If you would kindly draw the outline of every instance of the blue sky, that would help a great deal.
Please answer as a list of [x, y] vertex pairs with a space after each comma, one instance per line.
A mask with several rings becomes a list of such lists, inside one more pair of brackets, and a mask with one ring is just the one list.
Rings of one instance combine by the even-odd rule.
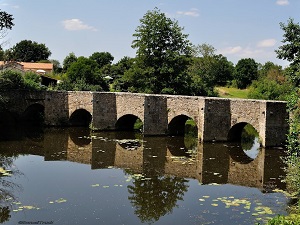
[[115, 58], [115, 62], [125, 56], [135, 57], [135, 50], [131, 48], [132, 36], [140, 22], [139, 21], [148, 10], [153, 10], [156, 6], [169, 17], [178, 21], [180, 26], [184, 28], [184, 33], [189, 34], [189, 39], [194, 45], [206, 43], [215, 47], [218, 53], [222, 54], [235, 64], [242, 58], [253, 58], [258, 62], [263, 63], [270, 61], [284, 66], [288, 63], [276, 58], [274, 51], [281, 45], [283, 32], [278, 24], [282, 22], [286, 23], [289, 18], [294, 18], [295, 22], [300, 22], [300, 0], [75, 0], [53, 0], [49, 1], [37, 0], [0, 0], [0, 9], [13, 15], [15, 25], [5, 38], [8, 42], [4, 49], [10, 48], [22, 40], [30, 40], [45, 44], [52, 51], [51, 59], [62, 61], [69, 53], [74, 52], [76, 56], [89, 56], [93, 53], [106, 51], [111, 53]]

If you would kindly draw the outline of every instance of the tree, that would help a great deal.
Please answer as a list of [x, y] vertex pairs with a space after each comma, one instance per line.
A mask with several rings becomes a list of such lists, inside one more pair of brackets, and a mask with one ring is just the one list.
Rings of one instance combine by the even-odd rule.
[[193, 55], [196, 57], [211, 57], [215, 55], [215, 52], [216, 50], [212, 45], [205, 43], [204, 44], [193, 46]]
[[[13, 21], [14, 19], [12, 15], [7, 13], [8, 12], [2, 11], [0, 9], [0, 39], [3, 39], [6, 35], [7, 34], [7, 30], [11, 30], [14, 25]], [[5, 43], [5, 41], [0, 44], [1, 48]]]
[[[190, 42], [187, 39], [188, 35], [182, 33], [183, 29], [179, 26], [177, 21], [173, 21], [165, 16], [166, 15], [156, 8], [155, 9], [146, 13], [140, 21], [140, 25], [136, 29], [133, 35], [135, 39], [132, 43], [132, 48], [137, 49], [136, 64], [130, 71], [131, 76], [127, 76], [129, 83], [135, 84], [144, 83], [143, 88], [134, 86], [134, 88], [144, 92], [157, 93], [182, 94], [188, 94], [188, 91], [184, 88], [186, 80], [184, 80], [186, 71], [192, 51]], [[135, 81], [130, 79], [137, 79]]]
[[292, 86], [289, 82], [285, 82], [281, 83], [270, 77], [263, 77], [258, 80], [253, 82], [250, 87], [248, 97], [254, 99], [276, 100], [287, 100], [288, 96], [292, 90]]
[[12, 55], [11, 61], [12, 60], [13, 60], [25, 62], [35, 62], [43, 60], [47, 60], [50, 55], [51, 55], [51, 51], [44, 45], [46, 44], [40, 44], [34, 41], [28, 40], [22, 40], [13, 47], [11, 51]]
[[73, 63], [77, 61], [77, 58], [73, 52], [72, 52], [70, 53], [69, 54], [69, 55], [65, 57], [64, 61], [63, 59], [63, 71], [65, 71], [66, 72], [71, 65]]
[[50, 61], [53, 65], [54, 74], [55, 73], [61, 73], [62, 72], [62, 68], [60, 62], [58, 60], [52, 59]]
[[89, 58], [97, 62], [99, 68], [103, 68], [102, 67], [108, 64], [111, 65], [111, 64], [114, 59], [114, 57], [108, 52], [96, 52], [92, 54]]
[[[14, 19], [11, 14], [9, 14], [4, 11], [0, 11], [0, 38], [4, 38], [6, 34], [6, 30], [8, 29], [12, 29], [12, 28], [14, 25], [13, 21]], [[7, 101], [1, 94], [0, 97], [0, 111], [4, 106]], [[5, 53], [2, 48], [3, 43], [0, 45], [1, 49], [1, 60], [5, 60]], [[3, 80], [4, 79], [0, 77], [0, 87]]]
[[0, 73], [0, 90], [22, 89], [29, 90], [43, 90], [46, 88], [40, 85], [41, 80], [40, 76], [32, 72], [26, 72], [24, 76], [20, 72], [12, 70], [6, 70]]
[[283, 59], [287, 60], [292, 63], [290, 65], [289, 75], [293, 81], [297, 86], [300, 84], [300, 27], [299, 23], [295, 23], [293, 19], [290, 18], [287, 23], [288, 24], [280, 23], [280, 25], [281, 29], [285, 32], [283, 36], [284, 37], [282, 41], [283, 45], [279, 47], [280, 48], [274, 52], [276, 52], [279, 59]]
[[193, 79], [193, 82], [192, 86], [194, 86], [193, 91], [193, 95], [202, 95], [215, 96], [214, 89], [215, 85], [225, 85], [227, 82], [232, 80], [233, 64], [227, 60], [227, 58], [222, 55], [216, 55], [215, 53], [216, 49], [212, 46], [208, 44], [198, 45], [193, 47], [193, 52], [194, 56], [192, 62], [189, 67], [189, 72]]
[[8, 12], [2, 11], [0, 11], [0, 30], [8, 29], [12, 29], [12, 28], [14, 25], [13, 21], [14, 19], [12, 15], [7, 13]]
[[236, 82], [237, 87], [241, 89], [245, 88], [251, 84], [253, 80], [257, 80], [258, 76], [258, 64], [254, 61], [256, 60], [249, 58], [245, 58], [247, 59], [243, 59], [239, 60], [236, 66], [234, 71], [233, 76]]
[[103, 77], [101, 75], [100, 71], [97, 66], [97, 64], [95, 61], [85, 57], [80, 56], [77, 60], [77, 61], [72, 63], [68, 69], [66, 73], [68, 80], [71, 84], [70, 85], [73, 83], [77, 83], [79, 87], [83, 87], [76, 90], [89, 90], [92, 84], [93, 85], [98, 87], [94, 87], [90, 89], [97, 90], [103, 90], [107, 91], [109, 89], [107, 84]]

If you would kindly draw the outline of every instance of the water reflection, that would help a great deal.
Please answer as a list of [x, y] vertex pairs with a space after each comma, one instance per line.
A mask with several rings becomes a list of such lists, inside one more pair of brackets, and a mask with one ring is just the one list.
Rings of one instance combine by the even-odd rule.
[[16, 183], [15, 182], [12, 178], [18, 177], [19, 176], [23, 174], [18, 170], [18, 169], [13, 166], [14, 156], [14, 154], [5, 154], [1, 153], [0, 156], [0, 223], [3, 223], [7, 221], [11, 218], [11, 205], [15, 200], [15, 193], [20, 191], [22, 189], [21, 186]]
[[[90, 165], [92, 170], [115, 167], [123, 169], [128, 177], [132, 178], [132, 184], [126, 186], [129, 194], [128, 199], [134, 208], [134, 212], [143, 223], [152, 223], [159, 220], [164, 215], [171, 214], [183, 198], [189, 187], [189, 179], [196, 179], [201, 184], [231, 184], [249, 187], [255, 187], [264, 192], [269, 192], [276, 188], [285, 189], [285, 183], [281, 182], [284, 176], [283, 165], [280, 159], [282, 152], [271, 149], [257, 148], [255, 154], [246, 154], [257, 145], [254, 141], [247, 151], [243, 150], [240, 144], [208, 143], [202, 144], [193, 138], [183, 137], [144, 137], [139, 134], [124, 132], [107, 132], [91, 133], [89, 129], [81, 128], [66, 128], [64, 129], [46, 129], [39, 138], [25, 137], [18, 141], [10, 141], [0, 142], [0, 153], [16, 156], [26, 154], [43, 156], [45, 161], [67, 161]], [[0, 215], [6, 217], [7, 213], [5, 204]]]
[[146, 222], [148, 223], [152, 223], [159, 220], [163, 216], [173, 212], [173, 208], [178, 207], [177, 203], [179, 200], [183, 200], [184, 193], [187, 191], [188, 187], [186, 179], [173, 176], [169, 176], [149, 175], [146, 173], [141, 176], [133, 176], [133, 184], [128, 186], [129, 197], [128, 198], [135, 209], [135, 213], [140, 219], [142, 223]]

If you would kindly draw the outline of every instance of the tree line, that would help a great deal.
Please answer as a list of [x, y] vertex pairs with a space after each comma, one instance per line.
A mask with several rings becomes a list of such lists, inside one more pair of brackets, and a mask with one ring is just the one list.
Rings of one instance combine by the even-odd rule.
[[6, 50], [0, 49], [0, 59], [6, 61], [39, 62], [52, 62], [54, 66], [54, 76], [64, 81], [55, 87], [51, 87], [51, 90], [101, 91], [134, 92], [162, 94], [168, 94], [214, 96], [219, 95], [215, 90], [215, 86], [231, 86], [241, 89], [250, 88], [249, 98], [285, 100], [294, 80], [289, 74], [294, 74], [289, 67], [284, 69], [280, 66], [270, 62], [261, 65], [251, 58], [240, 59], [235, 65], [224, 56], [216, 53], [216, 49], [207, 43], [194, 45], [188, 40], [188, 35], [184, 33], [184, 29], [178, 25], [178, 21], [169, 18], [157, 8], [145, 13], [133, 35], [132, 48], [137, 49], [135, 58], [125, 57], [113, 64], [114, 57], [108, 52], [94, 52], [90, 57], [76, 56], [73, 52], [64, 58], [62, 66], [57, 60], [49, 60], [51, 52], [45, 45], [29, 40], [22, 40], [10, 49]]

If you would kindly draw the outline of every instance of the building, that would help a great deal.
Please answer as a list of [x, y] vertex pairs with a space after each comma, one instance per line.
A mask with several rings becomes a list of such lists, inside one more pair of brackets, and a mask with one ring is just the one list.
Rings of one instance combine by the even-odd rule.
[[0, 70], [4, 71], [5, 70], [15, 70], [22, 73], [23, 74], [30, 71], [39, 74], [41, 77], [41, 84], [47, 86], [52, 85], [56, 85], [58, 82], [58, 80], [53, 78], [49, 76], [53, 71], [53, 63], [36, 63], [26, 62], [6, 61], [0, 61]]

